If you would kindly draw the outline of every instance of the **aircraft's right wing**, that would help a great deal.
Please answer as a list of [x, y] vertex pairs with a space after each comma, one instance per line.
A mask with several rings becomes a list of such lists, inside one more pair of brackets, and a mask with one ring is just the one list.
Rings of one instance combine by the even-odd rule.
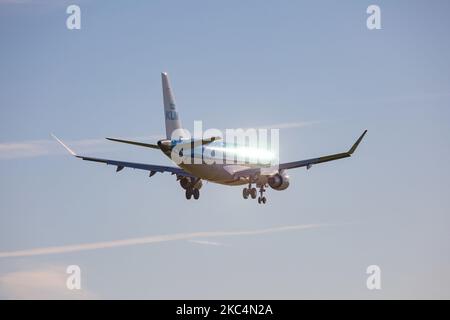
[[[367, 132], [366, 129], [362, 134], [348, 151], [320, 157], [303, 160], [285, 163], [281, 163], [275, 168], [278, 170], [295, 169], [293, 168], [306, 167], [308, 170], [313, 165], [326, 162], [340, 159], [350, 157], [355, 151]], [[237, 179], [241, 178], [245, 178], [257, 175], [264, 175], [262, 168], [251, 168], [238, 171], [232, 175]], [[271, 171], [267, 170], [269, 172]]]
[[280, 170], [285, 169], [291, 169], [305, 166], [309, 169], [312, 165], [321, 163], [340, 159], [350, 157], [355, 151], [367, 132], [366, 129], [361, 136], [357, 140], [350, 149], [346, 152], [339, 153], [310, 159], [280, 164], [279, 167]]
[[117, 167], [116, 172], [120, 171], [125, 168], [130, 168], [144, 170], [149, 171], [151, 176], [158, 172], [162, 173], [167, 172], [179, 176], [194, 177], [182, 169], [176, 167], [156, 165], [139, 163], [129, 162], [99, 158], [89, 157], [78, 155], [60, 140], [52, 134], [53, 138], [59, 142], [68, 152], [74, 156], [83, 160], [104, 163], [108, 165], [112, 165]]

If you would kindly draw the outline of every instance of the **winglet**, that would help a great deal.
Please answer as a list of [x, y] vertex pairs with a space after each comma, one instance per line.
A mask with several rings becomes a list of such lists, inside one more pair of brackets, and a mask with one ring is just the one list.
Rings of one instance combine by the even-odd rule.
[[367, 132], [367, 131], [366, 129], [363, 133], [354, 144], [347, 153], [351, 155], [351, 154], [355, 153], [353, 152], [355, 151], [362, 140]]
[[76, 156], [77, 156], [75, 152], [72, 150], [59, 139], [53, 134], [51, 132], [51, 136], [66, 149], [71, 155]]

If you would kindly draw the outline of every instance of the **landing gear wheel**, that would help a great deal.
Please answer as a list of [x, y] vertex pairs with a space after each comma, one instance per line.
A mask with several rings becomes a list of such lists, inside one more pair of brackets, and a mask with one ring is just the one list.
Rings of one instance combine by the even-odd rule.
[[249, 192], [247, 188], [244, 188], [243, 191], [243, 197], [244, 199], [248, 199]]
[[253, 188], [249, 190], [249, 192], [251, 196], [252, 199], [255, 199], [257, 195], [257, 191], [256, 188]]
[[193, 193], [192, 189], [188, 188], [189, 189], [186, 189], [185, 195], [187, 200], [190, 200], [193, 194]]
[[[260, 203], [265, 204], [267, 200], [265, 196], [264, 197], [264, 192], [266, 191], [264, 187], [266, 186], [262, 185], [259, 190], [260, 196], [258, 198], [258, 203], [260, 204], [262, 204]], [[255, 198], [256, 196], [256, 188], [255, 190]]]
[[192, 194], [193, 192], [193, 196], [195, 200], [198, 200], [200, 195], [199, 189], [195, 189], [197, 188], [193, 189]]

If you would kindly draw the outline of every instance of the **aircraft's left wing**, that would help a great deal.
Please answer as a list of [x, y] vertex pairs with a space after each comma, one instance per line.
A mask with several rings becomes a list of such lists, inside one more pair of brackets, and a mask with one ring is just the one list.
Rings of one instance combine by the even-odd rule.
[[125, 168], [129, 168], [138, 169], [149, 171], [151, 175], [158, 172], [160, 173], [167, 172], [178, 175], [183, 176], [187, 176], [191, 177], [193, 176], [180, 168], [173, 167], [169, 166], [165, 166], [148, 164], [129, 162], [98, 158], [88, 157], [83, 156], [75, 155], [77, 158], [81, 158], [83, 160], [104, 163], [110, 165], [117, 166], [116, 171], [120, 171]]
[[104, 163], [108, 165], [112, 165], [117, 167], [116, 172], [120, 171], [125, 168], [131, 168], [136, 169], [145, 170], [150, 172], [150, 176], [158, 172], [160, 173], [167, 172], [181, 176], [193, 177], [193, 176], [180, 168], [168, 166], [165, 166], [148, 164], [129, 162], [99, 158], [89, 157], [78, 155], [60, 140], [52, 134], [52, 137], [60, 143], [68, 152], [74, 156], [83, 160]]

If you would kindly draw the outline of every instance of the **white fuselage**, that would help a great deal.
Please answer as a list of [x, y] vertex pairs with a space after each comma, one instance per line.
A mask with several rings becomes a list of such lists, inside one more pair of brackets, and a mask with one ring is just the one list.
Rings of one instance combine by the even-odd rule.
[[[250, 178], [235, 178], [234, 175], [237, 171], [252, 168], [266, 168], [271, 166], [275, 159], [272, 153], [236, 145], [228, 145], [219, 140], [208, 144], [195, 146], [182, 151], [178, 154], [173, 154], [177, 149], [173, 148], [173, 142], [166, 140], [162, 140], [160, 145], [163, 153], [176, 163], [182, 169], [196, 177], [212, 182], [227, 185], [241, 185], [249, 183]], [[266, 181], [251, 181], [259, 183], [266, 183]], [[266, 177], [259, 177], [258, 180], [262, 179], [266, 180]], [[177, 156], [177, 161], [173, 158]]]

